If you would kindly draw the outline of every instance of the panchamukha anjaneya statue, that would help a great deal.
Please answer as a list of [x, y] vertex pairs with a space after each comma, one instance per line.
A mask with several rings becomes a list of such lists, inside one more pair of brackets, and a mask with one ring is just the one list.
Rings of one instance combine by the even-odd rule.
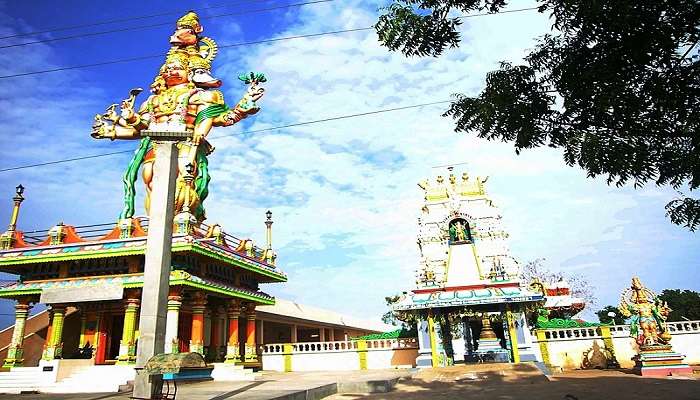
[[211, 64], [217, 53], [216, 43], [212, 39], [199, 36], [203, 30], [196, 13], [189, 12], [177, 21], [175, 33], [170, 37], [171, 48], [150, 89], [152, 93], [136, 110], [134, 101], [142, 89], [132, 89], [129, 98], [120, 103], [120, 113], [116, 112], [117, 104], [111, 105], [106, 112], [95, 116], [91, 136], [100, 139], [142, 139], [124, 175], [124, 208], [120, 215], [120, 220], [131, 218], [134, 213], [135, 183], [140, 169], [146, 189], [146, 209], [148, 213], [155, 157], [154, 146], [158, 145], [148, 137], [142, 137], [141, 131], [162, 132], [188, 132], [190, 139], [178, 143], [178, 174], [176, 186], [175, 215], [185, 209], [190, 211], [199, 222], [205, 219], [203, 203], [207, 196], [210, 177], [207, 157], [214, 149], [206, 139], [213, 126], [230, 126], [259, 111], [256, 101], [263, 97], [264, 89], [258, 85], [266, 81], [265, 75], [253, 73], [241, 75], [239, 79], [250, 85], [241, 100], [233, 107], [229, 108], [225, 103], [223, 93], [217, 89], [223, 83], [211, 75]]
[[653, 346], [661, 346], [668, 345], [672, 339], [666, 323], [667, 318], [671, 310], [666, 303], [662, 301], [650, 290], [642, 285], [638, 277], [633, 277], [631, 287], [623, 291], [620, 302], [619, 309], [623, 316], [631, 319], [630, 328], [630, 336], [634, 338], [639, 346], [643, 349]]
[[643, 376], [664, 376], [680, 374], [692, 374], [692, 370], [684, 359], [684, 355], [673, 351], [671, 343], [671, 332], [668, 326], [667, 321], [669, 314], [672, 310], [650, 290], [642, 285], [638, 277], [633, 277], [631, 286], [623, 291], [619, 307], [621, 314], [630, 319], [630, 335], [638, 345], [638, 354], [634, 358], [636, 371]]

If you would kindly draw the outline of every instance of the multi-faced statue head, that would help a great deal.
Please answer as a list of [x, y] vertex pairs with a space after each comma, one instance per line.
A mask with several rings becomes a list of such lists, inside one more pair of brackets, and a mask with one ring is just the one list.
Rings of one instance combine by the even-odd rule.
[[189, 80], [198, 87], [203, 88], [217, 88], [221, 86], [223, 82], [219, 79], [215, 78], [211, 75], [211, 65], [206, 59], [198, 55], [189, 56]]
[[169, 54], [160, 70], [159, 75], [168, 87], [186, 83], [188, 83], [190, 78], [190, 74], [189, 61], [186, 55], [179, 53]]
[[203, 31], [203, 27], [200, 25], [198, 16], [195, 12], [190, 11], [178, 20], [176, 24], [176, 29], [174, 33], [170, 38], [170, 43], [175, 46], [186, 46], [195, 45], [198, 40], [198, 35]]

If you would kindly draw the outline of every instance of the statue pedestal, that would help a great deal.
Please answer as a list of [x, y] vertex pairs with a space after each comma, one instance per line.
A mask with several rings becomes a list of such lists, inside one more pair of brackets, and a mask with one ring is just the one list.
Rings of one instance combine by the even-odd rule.
[[639, 353], [635, 359], [635, 371], [643, 376], [666, 376], [684, 374], [693, 374], [692, 370], [684, 360], [684, 355], [674, 352], [669, 344], [661, 346], [642, 346]]

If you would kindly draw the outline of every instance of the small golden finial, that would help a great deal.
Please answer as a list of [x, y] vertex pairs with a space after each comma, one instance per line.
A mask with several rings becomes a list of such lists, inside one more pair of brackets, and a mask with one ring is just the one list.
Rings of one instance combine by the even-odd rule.
[[469, 177], [468, 173], [464, 172], [462, 175], [462, 181], [466, 183], [469, 179]]
[[440, 175], [438, 175], [436, 180], [438, 184], [442, 184], [444, 182], [444, 178]]

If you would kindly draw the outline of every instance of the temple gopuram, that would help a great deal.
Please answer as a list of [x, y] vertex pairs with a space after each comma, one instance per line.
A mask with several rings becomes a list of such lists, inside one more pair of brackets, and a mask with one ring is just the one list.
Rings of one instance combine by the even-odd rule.
[[[418, 222], [418, 244], [421, 256], [414, 289], [403, 295], [393, 308], [398, 313], [413, 313], [419, 316], [418, 332], [420, 347], [417, 365], [424, 367], [443, 365], [453, 359], [452, 339], [451, 331], [454, 324], [461, 324], [465, 338], [465, 361], [505, 361], [535, 360], [534, 353], [530, 351], [531, 339], [524, 312], [544, 303], [543, 293], [532, 290], [520, 280], [518, 263], [511, 255], [507, 245], [508, 234], [503, 227], [499, 210], [486, 193], [485, 186], [487, 178], [473, 178], [464, 173], [458, 178], [449, 167], [449, 174], [446, 179], [440, 175], [433, 181], [421, 181], [418, 186], [424, 191], [425, 199]], [[438, 340], [437, 331], [441, 332], [442, 344]]]

